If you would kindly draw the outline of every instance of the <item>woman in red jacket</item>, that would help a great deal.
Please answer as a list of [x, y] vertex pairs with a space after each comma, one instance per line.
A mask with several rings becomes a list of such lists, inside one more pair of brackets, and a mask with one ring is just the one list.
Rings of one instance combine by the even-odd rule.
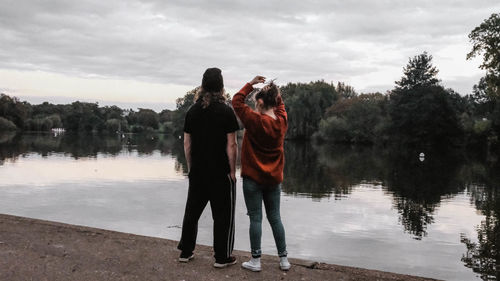
[[280, 269], [285, 270], [290, 269], [290, 264], [287, 259], [287, 255], [284, 229], [280, 215], [280, 203], [281, 183], [283, 179], [284, 155], [284, 139], [287, 128], [287, 114], [278, 87], [272, 82], [265, 86], [255, 95], [256, 107], [255, 111], [245, 104], [245, 99], [253, 90], [253, 85], [266, 82], [264, 76], [257, 76], [248, 83], [233, 97], [232, 103], [235, 111], [245, 127], [245, 132], [242, 145], [241, 160], [241, 175], [243, 179], [243, 187], [245, 202], [250, 220], [250, 236], [252, 259], [241, 266], [252, 271], [261, 271], [260, 259], [261, 255], [262, 213], [262, 202], [264, 202], [267, 217], [272, 229], [274, 238], [280, 259]]

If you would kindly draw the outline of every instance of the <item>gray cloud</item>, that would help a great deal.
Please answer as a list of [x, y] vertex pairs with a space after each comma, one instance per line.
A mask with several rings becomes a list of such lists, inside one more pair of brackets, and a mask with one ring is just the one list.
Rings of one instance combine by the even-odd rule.
[[[452, 44], [463, 44], [469, 31], [494, 12], [498, 12], [500, 4], [497, 0], [463, 1], [368, 1], [262, 1], [152, 1], [106, 1], [88, 0], [74, 1], [54, 0], [50, 1], [0, 0], [2, 5], [0, 12], [0, 69], [42, 70], [79, 76], [98, 76], [187, 85], [199, 85], [201, 74], [206, 67], [217, 66], [222, 67], [230, 87], [240, 86], [238, 80], [248, 79], [258, 73], [280, 77], [281, 82], [318, 80], [343, 80], [376, 72], [383, 72], [385, 68], [405, 65], [408, 57], [425, 50], [438, 51]], [[466, 83], [458, 83], [461, 92], [473, 86]], [[388, 77], [387, 81], [379, 81], [379, 85], [390, 85], [395, 77]], [[368, 85], [353, 85], [368, 90]], [[466, 54], [462, 54], [456, 60], [464, 60]]]

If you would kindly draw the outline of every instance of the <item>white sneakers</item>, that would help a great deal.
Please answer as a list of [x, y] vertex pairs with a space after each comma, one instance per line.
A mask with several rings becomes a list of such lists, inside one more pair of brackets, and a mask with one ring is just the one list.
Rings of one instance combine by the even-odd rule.
[[261, 265], [260, 258], [251, 258], [251, 260], [247, 262], [242, 263], [242, 267], [249, 270], [256, 272], [262, 271], [261, 270]]
[[[242, 267], [251, 271], [256, 272], [260, 272], [261, 270], [261, 263], [260, 258], [252, 258], [247, 262], [242, 263]], [[288, 271], [291, 267], [291, 265], [288, 260], [287, 257], [280, 257], [280, 269], [284, 271]]]
[[288, 271], [291, 267], [291, 265], [288, 260], [286, 256], [284, 257], [280, 257], [280, 269], [284, 271]]

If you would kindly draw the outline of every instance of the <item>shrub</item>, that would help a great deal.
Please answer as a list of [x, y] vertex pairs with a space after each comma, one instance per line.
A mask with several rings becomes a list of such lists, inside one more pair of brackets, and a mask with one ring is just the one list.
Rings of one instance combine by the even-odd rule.
[[0, 118], [0, 131], [13, 131], [17, 129], [17, 126], [11, 121], [5, 118], [1, 117]]

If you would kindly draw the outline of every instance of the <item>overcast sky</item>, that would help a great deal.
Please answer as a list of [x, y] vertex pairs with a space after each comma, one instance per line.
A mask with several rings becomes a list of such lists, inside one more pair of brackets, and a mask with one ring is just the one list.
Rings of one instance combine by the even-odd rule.
[[427, 51], [434, 56], [434, 63], [440, 71], [439, 77], [445, 87], [450, 87], [462, 94], [468, 94], [483, 72], [478, 67], [480, 59], [466, 61], [465, 57], [471, 46], [467, 37], [469, 32], [492, 14], [500, 11], [500, 1], [496, 0], [396, 0], [260, 1], [213, 0], [209, 1], [89, 0], [70, 1], [64, 0], [52, 1], [0, 0], [0, 91], [36, 103], [45, 100], [64, 103], [76, 100], [98, 101], [102, 104], [117, 104], [124, 107], [174, 108], [175, 99], [201, 83], [201, 76], [206, 68], [216, 66], [222, 68], [227, 91], [233, 93], [254, 76], [260, 74], [271, 78], [278, 77], [279, 84], [323, 79], [328, 82], [342, 81], [354, 86], [358, 92], [386, 91], [392, 89], [409, 57]]

